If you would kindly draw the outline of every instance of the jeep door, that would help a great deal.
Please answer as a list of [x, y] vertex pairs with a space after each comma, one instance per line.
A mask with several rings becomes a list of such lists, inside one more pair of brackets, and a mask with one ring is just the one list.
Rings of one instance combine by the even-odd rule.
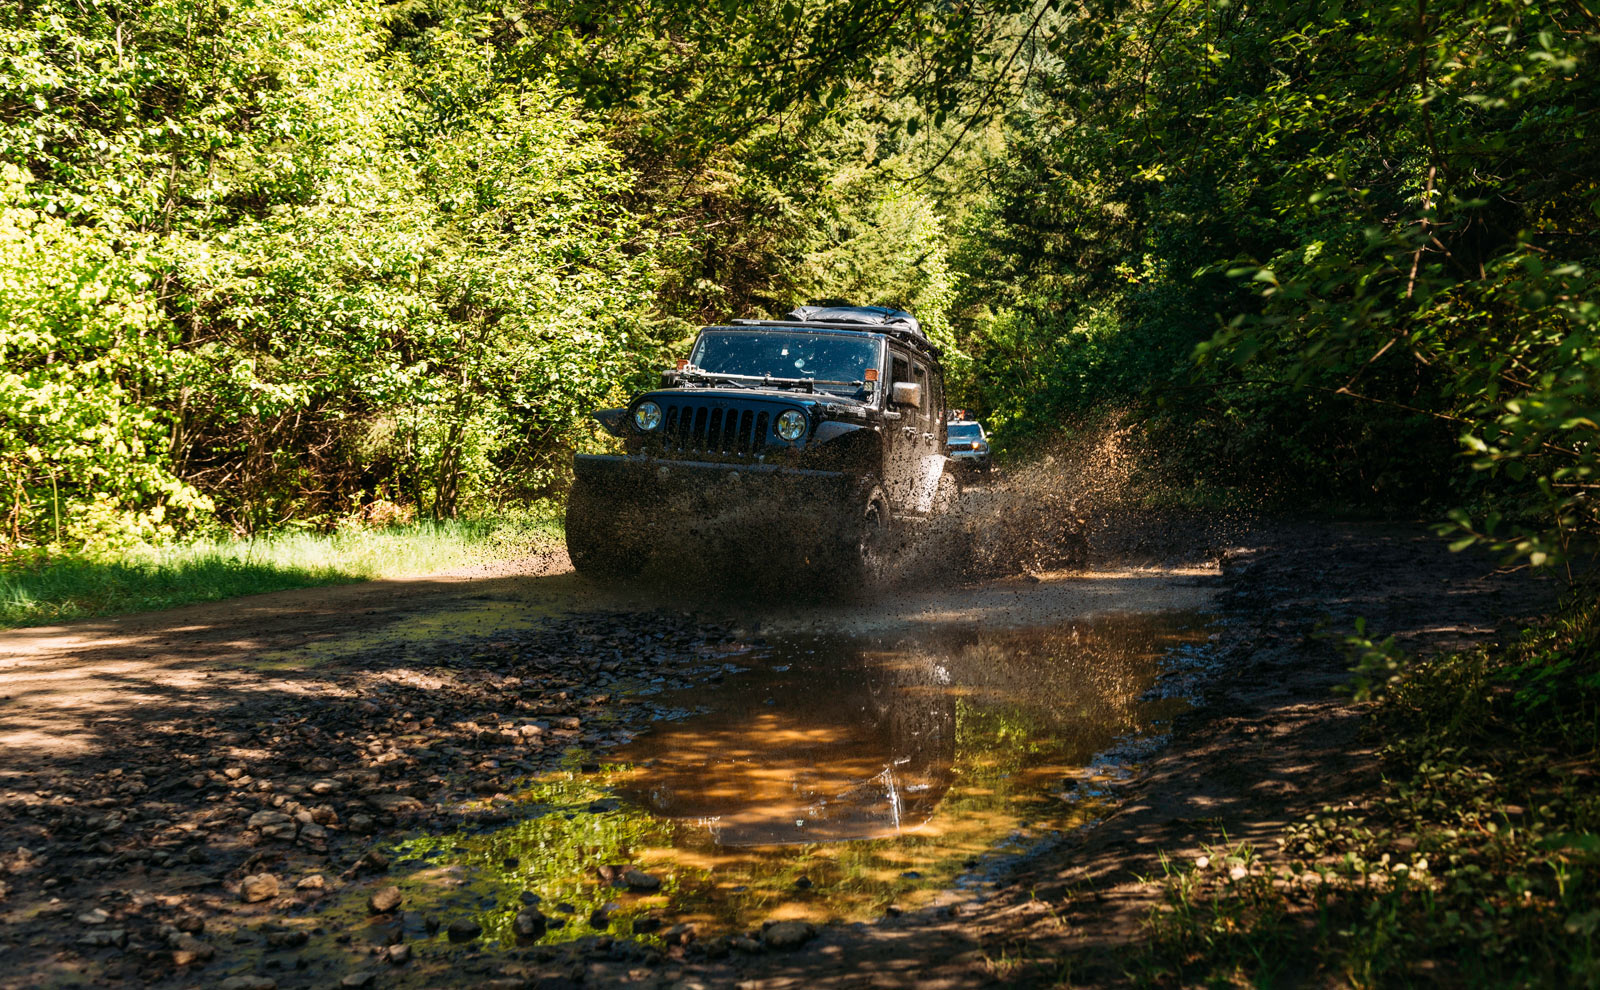
[[912, 356], [912, 378], [920, 387], [922, 401], [919, 408], [907, 411], [916, 414], [914, 418], [915, 433], [910, 438], [915, 449], [911, 498], [911, 511], [923, 514], [932, 510], [946, 461], [942, 385], [938, 368], [923, 358]]
[[921, 409], [893, 403], [894, 384], [903, 382], [914, 383], [913, 361], [908, 353], [892, 346], [889, 351], [889, 384], [886, 393], [884, 441], [885, 446], [883, 487], [895, 513], [915, 512], [916, 492], [921, 450], [920, 437], [922, 430]]

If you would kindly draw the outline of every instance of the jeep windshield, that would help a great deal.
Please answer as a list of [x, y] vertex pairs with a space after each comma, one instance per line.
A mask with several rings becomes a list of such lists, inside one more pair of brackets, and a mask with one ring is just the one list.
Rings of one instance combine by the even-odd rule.
[[717, 331], [702, 333], [682, 374], [687, 377], [714, 380], [728, 379], [738, 383], [764, 383], [782, 387], [813, 386], [835, 392], [854, 393], [867, 387], [866, 371], [880, 367], [882, 341], [878, 338], [852, 335], [761, 330], [757, 331]]

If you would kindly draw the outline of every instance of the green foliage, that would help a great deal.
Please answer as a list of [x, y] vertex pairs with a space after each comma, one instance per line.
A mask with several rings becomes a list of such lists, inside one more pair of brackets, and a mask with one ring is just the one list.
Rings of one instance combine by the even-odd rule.
[[0, 159], [6, 170], [3, 251], [7, 400], [0, 412], [0, 457], [12, 492], [9, 541], [54, 540], [70, 545], [158, 536], [176, 514], [216, 510], [224, 522], [244, 532], [298, 518], [337, 517], [354, 501], [388, 493], [440, 517], [547, 488], [559, 476], [584, 414], [654, 352], [643, 318], [654, 273], [637, 224], [619, 202], [631, 179], [595, 127], [549, 85], [496, 76], [496, 49], [457, 24], [441, 23], [399, 44], [371, 8], [342, 1], [231, 4], [39, 5], [5, 14], [0, 46], [8, 105], [39, 110], [0, 117]]
[[[1590, 154], [1600, 25], [1582, 5], [1482, 0], [1459, 7], [1288, 2], [1253, 5], [1182, 0], [1177, 3], [1118, 2], [1100, 11], [1061, 11], [1044, 38], [1024, 97], [1008, 121], [1008, 145], [992, 165], [996, 194], [965, 229], [958, 268], [968, 274], [964, 330], [985, 382], [985, 404], [1018, 430], [1037, 430], [1087, 406], [1142, 400], [1166, 445], [1190, 451], [1194, 473], [1237, 483], [1264, 476], [1291, 493], [1396, 503], [1431, 497], [1470, 507], [1464, 533], [1542, 563], [1593, 545], [1595, 370], [1596, 159]], [[1490, 533], [1483, 519], [1497, 511], [1502, 528]], [[1024, 354], [1033, 368], [1007, 376]]]
[[1526, 632], [1520, 641], [1503, 651], [1450, 654], [1421, 661], [1402, 662], [1386, 703], [1425, 737], [1447, 746], [1503, 745], [1528, 749], [1549, 748], [1574, 756], [1589, 753], [1600, 743], [1600, 606], [1592, 596], [1576, 598], [1542, 626]]
[[371, 499], [397, 499], [439, 518], [561, 489], [567, 454], [590, 434], [584, 413], [642, 383], [696, 321], [780, 311], [802, 298], [839, 297], [912, 307], [950, 353], [953, 399], [987, 412], [1008, 447], [1105, 408], [1139, 405], [1155, 439], [1193, 478], [1335, 499], [1460, 505], [1459, 536], [1550, 564], [1594, 544], [1595, 300], [1596, 161], [1588, 154], [1600, 27], [1583, 7], [1483, 0], [1444, 12], [1424, 6], [1121, 0], [1089, 10], [999, 0], [973, 5], [778, 0], [728, 7], [659, 0], [621, 14], [606, 5], [415, 0], [374, 8], [339, 0], [78, 5], [46, 0], [0, 13], [0, 306], [4, 307], [0, 466], [6, 545], [127, 545], [217, 520], [238, 532], [339, 516]]
[[1345, 637], [1343, 643], [1344, 651], [1353, 662], [1352, 670], [1355, 675], [1351, 691], [1357, 701], [1369, 701], [1386, 695], [1402, 678], [1407, 658], [1393, 636], [1378, 641], [1369, 637], [1364, 618], [1357, 618], [1353, 635]]
[[955, 342], [950, 317], [959, 278], [951, 267], [943, 218], [932, 200], [881, 174], [845, 177], [843, 200], [811, 241], [794, 277], [793, 297], [807, 299], [840, 298], [867, 305], [885, 305], [914, 311], [930, 339], [945, 348], [944, 363], [948, 374], [960, 381], [969, 377], [966, 356]]
[[34, 184], [24, 170], [8, 163], [0, 165], [0, 480], [5, 540], [15, 543], [38, 531], [59, 542], [98, 543], [158, 535], [170, 529], [168, 515], [209, 509], [208, 500], [176, 477], [165, 459], [165, 437], [155, 409], [137, 400], [144, 387], [167, 380], [179, 367], [162, 340], [166, 328], [138, 263], [121, 256], [105, 233], [69, 224], [47, 203], [43, 209], [31, 201]]
[[692, 321], [780, 309], [813, 294], [914, 306], [947, 344], [954, 285], [938, 205], [903, 179], [905, 157], [921, 147], [894, 136], [907, 119], [923, 119], [913, 95], [948, 108], [981, 69], [1014, 0], [979, 8], [819, 2], [713, 8], [662, 0], [621, 19], [593, 4], [494, 6], [471, 0], [411, 0], [378, 8], [339, 0], [74, 4], [45, 0], [0, 12], [0, 478], [4, 549], [46, 545], [101, 551], [161, 540], [217, 522], [241, 534], [305, 520], [330, 526], [358, 505], [387, 498], [440, 519], [561, 489], [572, 449], [590, 434], [586, 415], [644, 381]]

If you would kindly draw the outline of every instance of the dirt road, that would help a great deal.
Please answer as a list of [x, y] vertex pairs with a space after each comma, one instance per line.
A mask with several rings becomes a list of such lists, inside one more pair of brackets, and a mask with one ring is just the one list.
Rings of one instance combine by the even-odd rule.
[[973, 985], [1053, 979], [1065, 959], [1099, 982], [1119, 980], [1114, 947], [1136, 936], [1156, 849], [1182, 855], [1221, 834], [1242, 836], [1359, 783], [1372, 766], [1354, 708], [1331, 697], [1341, 664], [1312, 627], [1364, 617], [1422, 649], [1478, 640], [1549, 601], [1549, 589], [1454, 555], [1412, 529], [1275, 525], [1136, 565], [1103, 558], [1089, 570], [915, 591], [858, 604], [718, 603], [591, 586], [554, 557], [484, 572], [279, 594], [52, 629], [0, 633], [0, 890], [7, 986], [573, 985]]
[[573, 576], [563, 554], [551, 555], [427, 577], [279, 592], [148, 613], [84, 621], [68, 625], [0, 631], [0, 745], [11, 758], [0, 775], [38, 767], [50, 759], [96, 752], [94, 724], [101, 719], [132, 720], [169, 716], [237, 691], [284, 689], [270, 678], [276, 666], [315, 662], [320, 647], [358, 637], [412, 637], [424, 617], [446, 615], [449, 623], [467, 629], [480, 622], [478, 603], [526, 593], [530, 619], [543, 599], [579, 608], [589, 590]]

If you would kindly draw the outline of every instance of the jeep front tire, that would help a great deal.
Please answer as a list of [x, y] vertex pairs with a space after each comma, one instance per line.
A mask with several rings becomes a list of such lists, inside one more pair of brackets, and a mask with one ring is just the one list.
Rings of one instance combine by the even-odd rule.
[[848, 584], [858, 590], [872, 591], [888, 582], [893, 554], [893, 522], [887, 499], [882, 489], [875, 485], [869, 485], [856, 495], [846, 512], [841, 537], [842, 570]]

